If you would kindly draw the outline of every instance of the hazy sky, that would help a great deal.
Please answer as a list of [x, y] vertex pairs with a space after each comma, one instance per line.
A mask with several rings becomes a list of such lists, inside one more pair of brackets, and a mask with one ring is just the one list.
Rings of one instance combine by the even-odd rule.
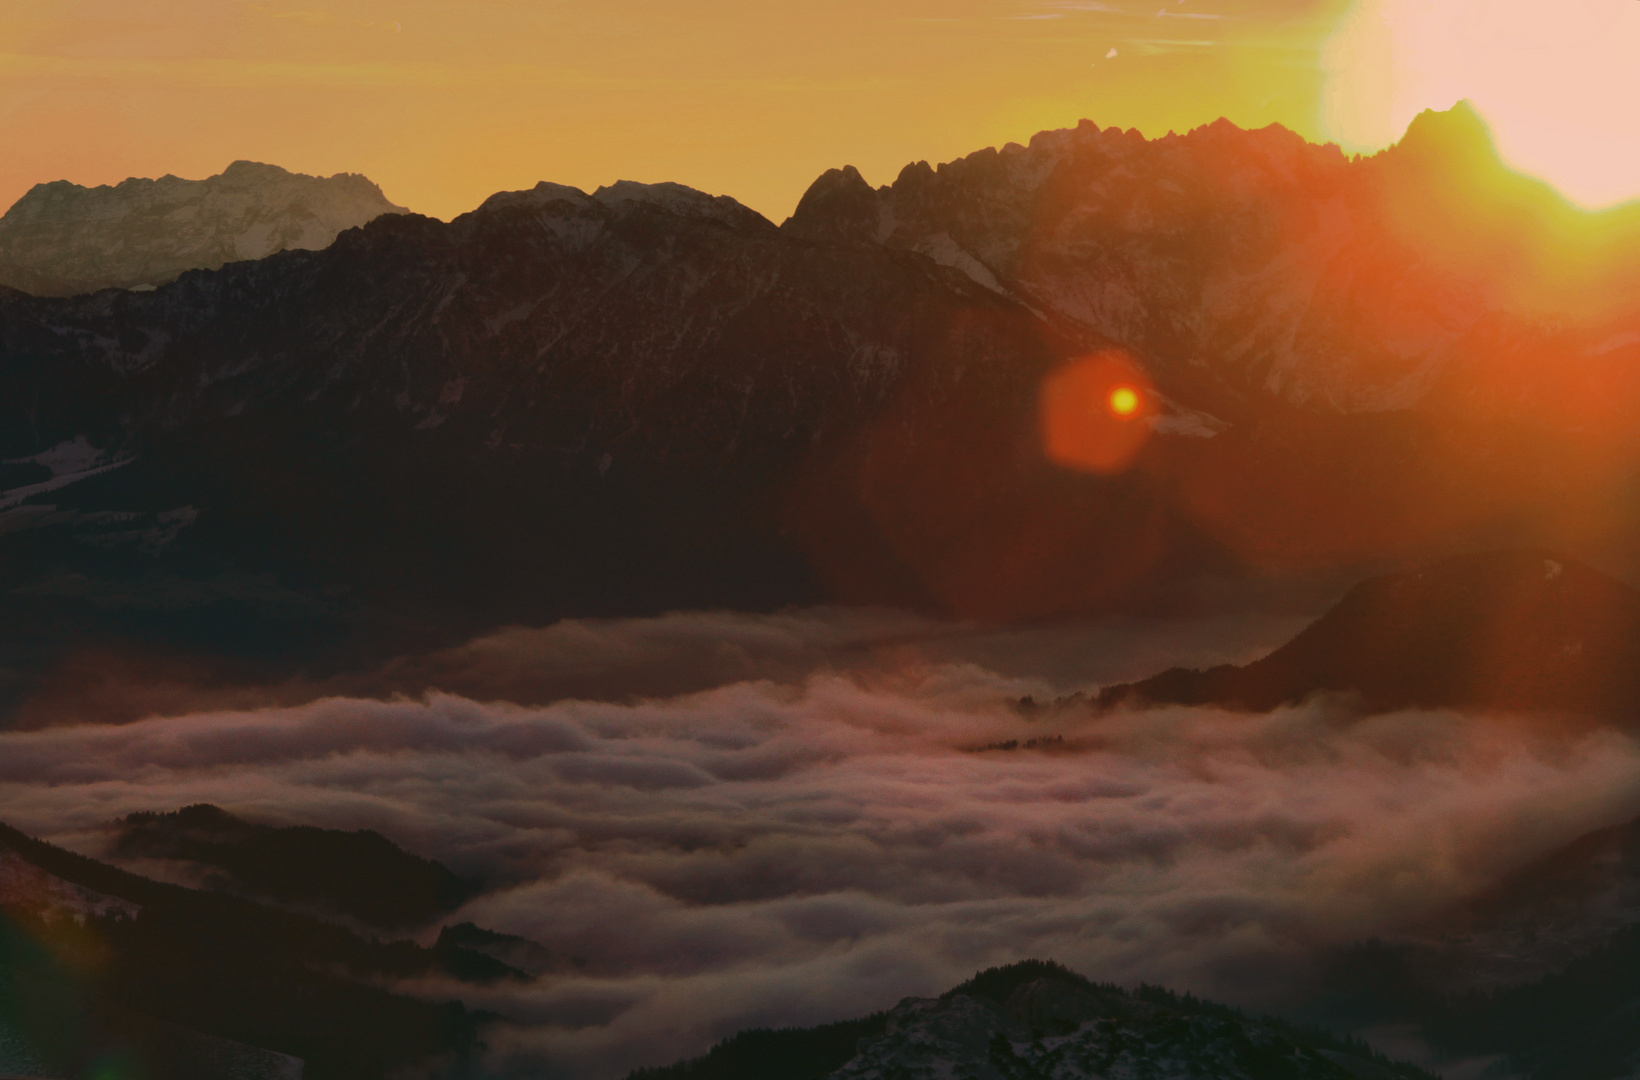
[[[490, 193], [549, 179], [588, 188], [619, 179], [674, 180], [736, 197], [779, 221], [821, 170], [849, 162], [884, 184], [909, 160], [943, 160], [1087, 118], [1159, 135], [1225, 117], [1248, 127], [1279, 121], [1312, 138], [1339, 136], [1352, 146], [1382, 145], [1409, 110], [1511, 70], [1503, 63], [1474, 78], [1451, 57], [1473, 53], [1466, 12], [1472, 0], [1260, 0], [835, 0], [821, 5], [775, 0], [267, 0], [0, 0], [0, 207], [43, 179], [112, 183], [130, 175], [204, 177], [243, 157], [314, 173], [365, 172], [397, 202], [444, 218], [472, 207]], [[1573, 69], [1623, 67], [1623, 35], [1600, 30], [1602, 11], [1633, 23], [1634, 0], [1570, 0], [1552, 10], [1590, 9], [1583, 22], [1559, 20], [1574, 44], [1598, 32], [1609, 54]], [[1516, 11], [1528, 45], [1545, 4], [1488, 0], [1487, 12]], [[1407, 57], [1463, 78], [1407, 81]], [[1453, 16], [1432, 31], [1405, 12], [1437, 8]], [[1501, 38], [1487, 47], [1520, 48]]]

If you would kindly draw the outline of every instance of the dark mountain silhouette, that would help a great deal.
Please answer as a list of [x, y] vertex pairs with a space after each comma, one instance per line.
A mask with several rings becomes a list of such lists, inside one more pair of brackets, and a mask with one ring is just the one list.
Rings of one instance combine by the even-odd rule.
[[557, 955], [535, 941], [516, 935], [502, 933], [480, 927], [470, 922], [441, 928], [435, 949], [462, 949], [488, 956], [509, 966], [535, 976], [561, 971], [581, 965], [582, 961]]
[[1148, 987], [1132, 992], [1092, 982], [1053, 962], [1026, 961], [986, 971], [935, 999], [907, 999], [888, 1013], [816, 1028], [745, 1032], [724, 1042], [703, 1057], [666, 1068], [639, 1070], [629, 1080], [753, 1080], [775, 1076], [799, 1080], [964, 1076], [994, 1080], [1100, 1080], [1109, 1076], [1165, 1078], [1206, 1075], [1234, 1080], [1321, 1080], [1432, 1080], [1429, 1073], [1378, 1055], [1364, 1044], [1268, 1019], [1254, 1020], [1230, 1008]]
[[38, 295], [65, 296], [111, 288], [154, 287], [192, 269], [214, 269], [230, 262], [261, 258], [283, 250], [324, 248], [343, 230], [366, 223], [381, 214], [406, 212], [386, 199], [376, 185], [363, 176], [344, 174], [323, 178], [291, 173], [274, 165], [237, 160], [222, 173], [197, 182], [168, 175], [157, 180], [130, 178], [117, 185], [88, 188], [65, 181], [36, 185], [0, 218], [0, 284]]
[[[1199, 576], [1340, 568], [1484, 545], [1543, 543], [1632, 560], [1640, 523], [1621, 508], [1640, 456], [1637, 316], [1629, 302], [1640, 233], [1624, 215], [1580, 216], [1534, 182], [1511, 178], [1463, 113], [1423, 116], [1400, 147], [1358, 162], [1278, 128], [1244, 132], [1225, 122], [1158, 140], [1086, 124], [940, 166], [910, 165], [892, 186], [873, 189], [853, 170], [828, 172], [780, 228], [730, 200], [667, 184], [505, 192], [451, 223], [387, 214], [326, 247], [190, 273], [156, 291], [48, 299], [0, 291], [0, 625], [30, 629], [0, 638], [0, 709], [76, 684], [86, 656], [143, 650], [142, 668], [197, 665], [213, 682], [327, 674], [512, 623], [696, 607], [759, 609], [817, 601], [893, 603], [983, 621], [1178, 607]], [[1037, 401], [1046, 376], [1073, 358], [1117, 346], [1153, 388], [1126, 472], [1095, 476], [1049, 463]], [[1431, 201], [1482, 204], [1491, 192], [1512, 226], [1480, 212], [1423, 220]]]
[[1251, 664], [1198, 670], [1175, 668], [1140, 682], [1103, 688], [1095, 703], [1102, 709], [1124, 704], [1206, 704], [1261, 712], [1323, 692], [1356, 694], [1373, 711], [1420, 707], [1480, 708], [1601, 718], [1632, 726], [1640, 717], [1640, 592], [1565, 556], [1540, 549], [1454, 556], [1412, 572], [1370, 579], [1353, 588], [1336, 606], [1280, 649]]
[[388, 929], [418, 927], [456, 908], [477, 891], [438, 862], [413, 856], [374, 831], [351, 832], [300, 826], [278, 828], [248, 823], [214, 806], [202, 803], [167, 814], [139, 813], [120, 819], [112, 853], [117, 857], [175, 860], [214, 872], [208, 878], [214, 886], [289, 906], [350, 917], [368, 925]]
[[49, 845], [0, 824], [0, 965], [0, 1000], [31, 1044], [31, 1053], [66, 1075], [82, 1075], [104, 1056], [139, 1054], [156, 1045], [170, 1054], [177, 1040], [153, 1037], [152, 1024], [165, 1024], [304, 1060], [307, 1079], [384, 1077], [419, 1062], [441, 1061], [449, 1068], [475, 1051], [483, 1018], [455, 1002], [433, 1003], [391, 993], [382, 984], [436, 974], [475, 983], [527, 977], [488, 956], [451, 946], [428, 950], [407, 941], [383, 942], [364, 938], [331, 923], [274, 909], [236, 897], [158, 883]]

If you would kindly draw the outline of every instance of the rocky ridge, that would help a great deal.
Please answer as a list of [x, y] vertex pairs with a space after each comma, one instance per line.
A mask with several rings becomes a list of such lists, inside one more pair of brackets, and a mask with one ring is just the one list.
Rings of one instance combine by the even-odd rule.
[[[760, 1074], [836, 1080], [931, 1080], [954, 1077], [988, 1080], [1171, 1080], [1205, 1076], [1229, 1080], [1429, 1080], [1428, 1072], [1378, 1055], [1364, 1044], [1271, 1020], [1253, 1020], [1229, 1008], [1151, 988], [1131, 992], [1094, 983], [1052, 962], [1025, 961], [988, 970], [937, 998], [908, 998], [886, 1014], [829, 1028], [747, 1033], [725, 1042], [704, 1057], [666, 1068], [639, 1071], [630, 1080], [747, 1080]], [[861, 1033], [852, 1048], [831, 1036], [832, 1029]]]

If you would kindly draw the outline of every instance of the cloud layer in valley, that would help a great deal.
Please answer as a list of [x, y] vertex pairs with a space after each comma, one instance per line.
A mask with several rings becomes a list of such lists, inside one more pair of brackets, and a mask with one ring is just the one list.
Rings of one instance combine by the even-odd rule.
[[[1255, 717], [1188, 708], [1092, 717], [1082, 710], [1021, 714], [1014, 700], [1059, 689], [1065, 677], [1034, 678], [1008, 656], [1074, 654], [1049, 634], [913, 644], [904, 635], [820, 630], [806, 615], [739, 622], [742, 658], [716, 672], [723, 684], [634, 700], [564, 700], [539, 707], [481, 701], [497, 692], [474, 675], [464, 693], [384, 700], [339, 695], [297, 705], [0, 733], [0, 800], [9, 823], [96, 855], [116, 814], [209, 801], [256, 820], [378, 829], [405, 846], [486, 881], [489, 890], [451, 918], [530, 937], [575, 962], [531, 985], [459, 990], [470, 1006], [493, 1008], [514, 1022], [490, 1038], [497, 1060], [522, 1074], [612, 1077], [635, 1065], [665, 1063], [748, 1025], [817, 1023], [889, 1006], [905, 994], [938, 992], [982, 967], [1030, 956], [1053, 957], [1099, 980], [1162, 982], [1256, 1005], [1282, 1003], [1314, 948], [1378, 933], [1467, 895], [1580, 832], [1640, 814], [1640, 748], [1611, 731], [1552, 741], [1519, 721], [1431, 712], [1362, 718], [1324, 702]], [[654, 649], [667, 624], [608, 625], [576, 662], [619, 666]], [[544, 656], [537, 630], [506, 640], [523, 654]], [[1215, 658], [1235, 649], [1200, 631], [1194, 647]], [[1045, 736], [1064, 738], [1032, 749], [983, 747]], [[794, 651], [810, 659], [784, 667], [766, 659]]]

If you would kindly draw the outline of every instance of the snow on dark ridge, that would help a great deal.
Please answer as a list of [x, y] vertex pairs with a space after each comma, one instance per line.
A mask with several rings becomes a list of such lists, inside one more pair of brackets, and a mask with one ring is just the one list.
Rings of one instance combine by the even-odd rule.
[[704, 1057], [659, 1069], [639, 1070], [629, 1080], [745, 1080], [777, 1075], [789, 1080], [942, 1080], [954, 1076], [990, 1080], [1169, 1080], [1209, 1076], [1224, 1080], [1433, 1080], [1414, 1065], [1391, 1061], [1360, 1042], [1270, 1019], [1252, 1019], [1231, 1008], [1147, 986], [1133, 992], [1095, 983], [1053, 962], [1025, 961], [988, 970], [937, 998], [908, 998], [887, 1013], [817, 1028], [748, 1031], [723, 1042]]

